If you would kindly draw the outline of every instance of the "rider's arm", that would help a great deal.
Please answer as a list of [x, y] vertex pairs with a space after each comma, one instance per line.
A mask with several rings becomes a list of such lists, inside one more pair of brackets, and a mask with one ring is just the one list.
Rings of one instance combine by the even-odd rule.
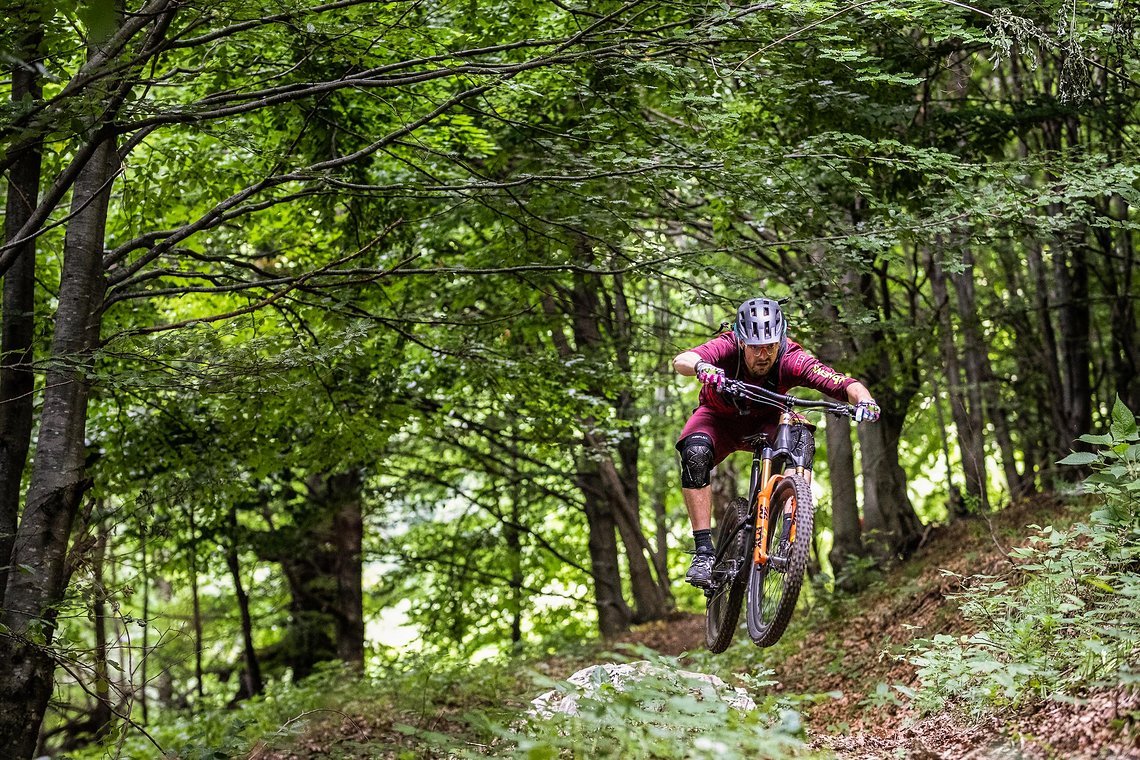
[[860, 382], [856, 381], [847, 386], [847, 394], [848, 402], [852, 404], [857, 404], [861, 402], [875, 402], [869, 390]]
[[677, 355], [673, 360], [673, 367], [676, 372], [684, 376], [694, 376], [696, 373], [696, 364], [704, 359], [696, 352], [691, 350], [687, 350]]

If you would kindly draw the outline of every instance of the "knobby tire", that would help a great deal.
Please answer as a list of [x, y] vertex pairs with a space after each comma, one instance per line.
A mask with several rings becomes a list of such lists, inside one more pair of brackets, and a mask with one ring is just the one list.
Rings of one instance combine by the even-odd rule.
[[[751, 530], [737, 530], [738, 526], [751, 518], [747, 499], [739, 498], [733, 500], [726, 509], [723, 517], [716, 527], [715, 542], [720, 559], [716, 567], [721, 568], [730, 561], [735, 560], [738, 564], [738, 571], [734, 577], [724, 581], [706, 601], [706, 644], [713, 653], [723, 652], [731, 644], [737, 624], [747, 583], [748, 575], [746, 563], [750, 554], [750, 539], [755, 532]], [[725, 542], [732, 542], [727, 547]]]
[[[766, 647], [774, 645], [782, 636], [794, 611], [808, 562], [813, 533], [814, 509], [810, 486], [802, 476], [793, 474], [785, 477], [776, 487], [772, 496], [770, 507], [768, 547], [769, 554], [786, 557], [784, 569], [775, 569], [772, 564], [762, 565], [749, 564], [749, 571], [741, 574], [748, 577], [747, 592], [747, 624], [750, 637], [757, 646]], [[794, 499], [795, 542], [780, 546], [786, 519], [785, 509], [790, 499]]]

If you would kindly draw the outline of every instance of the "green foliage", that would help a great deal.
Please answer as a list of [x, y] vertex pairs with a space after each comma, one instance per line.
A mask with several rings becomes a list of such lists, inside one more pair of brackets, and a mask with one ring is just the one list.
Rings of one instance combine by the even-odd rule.
[[[807, 756], [801, 720], [786, 698], [767, 695], [753, 710], [732, 706], [726, 698], [740, 699], [737, 691], [683, 674], [677, 660], [642, 650], [637, 678], [616, 684], [601, 671], [591, 684], [581, 687], [537, 674], [522, 660], [493, 659], [474, 665], [458, 658], [408, 657], [390, 661], [373, 677], [360, 678], [338, 667], [326, 667], [299, 684], [273, 683], [265, 695], [241, 703], [237, 708], [198, 709], [192, 716], [167, 713], [146, 728], [153, 742], [121, 724], [102, 744], [63, 755], [70, 760], [95, 760], [111, 750], [127, 760], [156, 757], [158, 744], [165, 756], [197, 760], [243, 756], [256, 747], [287, 753], [297, 744], [318, 748], [329, 757], [365, 758], [388, 752], [401, 757], [447, 756], [624, 758], [629, 757], [692, 758], [713, 756], [728, 758]], [[530, 700], [545, 688], [577, 699], [579, 714], [530, 714]], [[750, 677], [743, 680], [753, 694], [762, 693], [771, 683]], [[580, 656], [599, 657], [595, 650]]]
[[[178, 698], [193, 692], [190, 579], [200, 582], [206, 671], [228, 671], [241, 658], [232, 583], [216, 552], [237, 547], [263, 656], [286, 640], [290, 590], [275, 558], [310, 547], [296, 537], [327, 517], [306, 491], [330, 472], [363, 472], [368, 618], [398, 603], [431, 651], [473, 657], [513, 647], [555, 650], [594, 631], [589, 527], [580, 479], [601, 456], [620, 458], [648, 534], [668, 546], [671, 578], [681, 575], [687, 535], [672, 443], [694, 398], [694, 385], [665, 378], [669, 356], [706, 339], [731, 305], [757, 289], [793, 295], [794, 335], [814, 350], [827, 338], [844, 345], [841, 369], [864, 377], [905, 421], [900, 462], [912, 478], [930, 472], [947, 432], [931, 406], [910, 401], [942, 393], [919, 379], [944, 376], [930, 330], [942, 305], [931, 303], [926, 253], [953, 275], [975, 278], [996, 389], [984, 403], [1012, 421], [1013, 445], [1051, 459], [1052, 425], [1049, 384], [1029, 346], [1044, 345], [1050, 318], [1036, 304], [1066, 283], [1046, 265], [1027, 276], [1024, 252], [1048, 249], [1060, 273], [1069, 244], [1132, 251], [1130, 211], [1109, 213], [1113, 197], [1136, 207], [1136, 158], [1110, 135], [1130, 129], [1129, 93], [1114, 90], [1081, 111], [1077, 63], [1112, 48], [1111, 66], [1135, 80], [1135, 61], [1109, 4], [1039, 8], [985, 18], [966, 7], [929, 0], [851, 4], [816, 0], [761, 6], [594, 3], [572, 12], [563, 3], [310, 4], [273, 0], [171, 6], [170, 43], [143, 50], [136, 38], [97, 80], [122, 81], [123, 108], [106, 110], [99, 87], [69, 85], [83, 63], [84, 29], [99, 39], [112, 20], [107, 0], [38, 8], [47, 21], [45, 100], [2, 101], [0, 126], [44, 106], [41, 116], [14, 133], [43, 133], [46, 188], [71, 160], [94, 114], [114, 125], [125, 151], [107, 222], [109, 295], [86, 430], [96, 515], [112, 526], [114, 603], [131, 624], [149, 601], [150, 667], [170, 675]], [[50, 341], [67, 212], [38, 238], [37, 368]], [[1107, 324], [1130, 325], [1109, 285], [1134, 281], [1111, 254], [1088, 286], [1094, 343], [1112, 343]], [[82, 571], [55, 642], [81, 660], [94, 638], [82, 607], [96, 594]], [[1132, 493], [1126, 450], [1066, 460], [1096, 466], [1101, 492]], [[258, 729], [210, 714], [199, 747], [230, 751]], [[1118, 577], [1087, 573], [1076, 587], [1114, 599], [1124, 594]], [[653, 746], [655, 716], [627, 708], [638, 729], [626, 748]], [[706, 669], [755, 666], [745, 641]], [[1035, 135], [1089, 134], [1088, 144], [1038, 146]], [[939, 517], [943, 498], [930, 486], [917, 507], [921, 518]], [[1095, 368], [1097, 404], [1118, 368], [1103, 357]], [[612, 733], [627, 706], [613, 703], [596, 722]], [[490, 89], [436, 113], [442, 104], [476, 83]], [[701, 594], [688, 586], [675, 593], [681, 607], [700, 608]], [[233, 689], [207, 674], [208, 703]], [[20, 27], [0, 29], [0, 50], [13, 49]], [[998, 69], [1019, 54], [1039, 68]], [[963, 266], [963, 246], [977, 247], [974, 269]], [[183, 323], [179, 330], [143, 336], [139, 331]], [[585, 433], [603, 444], [586, 455]], [[256, 187], [238, 206], [218, 206]], [[1031, 481], [1040, 462], [1020, 462]]]
[[[740, 695], [729, 687], [718, 686], [679, 669], [678, 660], [641, 651], [650, 658], [630, 664], [633, 675], [616, 680], [600, 667], [594, 669], [591, 682], [581, 686], [565, 682], [549, 682], [556, 701], [576, 703], [576, 713], [570, 714], [537, 707], [507, 723], [489, 723], [498, 740], [482, 753], [460, 752], [464, 755], [486, 754], [497, 757], [559, 758], [621, 758], [630, 757], [699, 758], [711, 756], [729, 758], [801, 756], [806, 754], [799, 715], [782, 700], [770, 695], [752, 710], [740, 705]], [[768, 686], [756, 679], [747, 679], [751, 687]]]
[[158, 755], [189, 760], [212, 760], [246, 755], [257, 742], [281, 742], [299, 734], [328, 710], [339, 715], [345, 709], [352, 710], [357, 700], [370, 698], [366, 682], [355, 679], [340, 666], [329, 666], [299, 684], [277, 683], [267, 694], [245, 701], [237, 710], [221, 707], [197, 710], [192, 714], [179, 714], [171, 710], [145, 728], [149, 739], [130, 725], [119, 723], [104, 743], [63, 754], [69, 760], [94, 760], [105, 757], [109, 748], [124, 760], [150, 760]]
[[944, 634], [916, 645], [911, 657], [922, 683], [915, 700], [925, 711], [951, 706], [977, 715], [993, 709], [1019, 707], [1036, 700], [1061, 698], [1094, 688], [1129, 683], [1140, 660], [1140, 458], [1140, 440], [1135, 415], [1118, 399], [1113, 409], [1108, 433], [1082, 436], [1081, 441], [1100, 447], [1094, 452], [1074, 452], [1061, 463], [1093, 468], [1084, 485], [1090, 505], [1097, 507], [1087, 519], [1063, 531], [1040, 526], [1028, 545], [1010, 552], [1016, 571], [1004, 576], [973, 576], [960, 596], [963, 615], [978, 627], [978, 632], [958, 639]]

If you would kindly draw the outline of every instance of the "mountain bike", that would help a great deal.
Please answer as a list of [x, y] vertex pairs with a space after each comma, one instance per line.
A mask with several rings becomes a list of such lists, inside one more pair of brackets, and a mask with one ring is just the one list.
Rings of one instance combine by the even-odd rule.
[[815, 450], [814, 424], [796, 412], [796, 408], [820, 410], [838, 416], [854, 417], [855, 407], [844, 403], [800, 399], [735, 380], [726, 380], [720, 392], [779, 408], [782, 412], [772, 441], [763, 432], [745, 439], [753, 453], [748, 497], [732, 500], [716, 527], [713, 586], [706, 591], [706, 644], [712, 652], [723, 652], [733, 640], [743, 600], [747, 611], [746, 619], [749, 636], [758, 647], [773, 646], [782, 636], [795, 608], [808, 560], [813, 534], [814, 508], [810, 482]]

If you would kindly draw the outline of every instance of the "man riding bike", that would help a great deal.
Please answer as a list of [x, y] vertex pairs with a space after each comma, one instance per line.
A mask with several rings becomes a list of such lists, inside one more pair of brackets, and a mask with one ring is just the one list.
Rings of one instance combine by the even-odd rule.
[[833, 370], [787, 337], [787, 324], [777, 301], [763, 297], [747, 300], [739, 307], [733, 330], [675, 356], [672, 367], [683, 376], [696, 376], [702, 384], [699, 404], [684, 427], [676, 446], [680, 456], [682, 493], [692, 526], [696, 551], [685, 580], [701, 589], [711, 588], [714, 551], [711, 534], [711, 469], [734, 451], [748, 449], [744, 439], [759, 432], [775, 433], [779, 412], [774, 408], [719, 393], [727, 378], [739, 380], [784, 394], [792, 387], [805, 386], [856, 406], [855, 422], [878, 420], [880, 409], [863, 383]]

